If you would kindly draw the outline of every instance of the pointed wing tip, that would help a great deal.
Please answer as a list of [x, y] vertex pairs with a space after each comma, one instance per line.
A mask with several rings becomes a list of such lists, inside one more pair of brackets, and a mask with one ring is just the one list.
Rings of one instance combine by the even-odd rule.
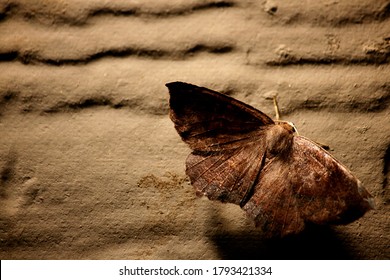
[[171, 93], [172, 91], [185, 90], [197, 88], [197, 86], [188, 83], [177, 81], [175, 82], [170, 82], [165, 84], [166, 88], [167, 86], [169, 90]]
[[175, 81], [177, 82], [170, 82], [165, 84], [165, 86], [169, 89], [176, 87], [178, 83], [179, 84], [183, 82]]
[[357, 185], [358, 191], [363, 200], [364, 201], [366, 202], [366, 206], [367, 210], [375, 210], [376, 208], [376, 204], [374, 199], [370, 193], [368, 191], [362, 184], [360, 180], [357, 180]]
[[370, 210], [375, 210], [377, 209], [375, 201], [372, 197], [370, 198], [365, 199], [370, 207], [369, 211]]

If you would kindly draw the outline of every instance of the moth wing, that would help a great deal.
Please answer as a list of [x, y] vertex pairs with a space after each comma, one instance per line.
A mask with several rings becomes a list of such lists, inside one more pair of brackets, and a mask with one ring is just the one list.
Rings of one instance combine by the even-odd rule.
[[260, 173], [258, 180], [253, 190], [253, 194], [246, 204], [242, 208], [247, 212], [248, 216], [254, 220], [256, 226], [261, 228], [265, 235], [270, 236], [284, 236], [290, 234], [301, 232], [305, 226], [304, 220], [300, 215], [296, 199], [294, 195], [289, 177], [289, 168], [282, 159], [274, 158], [267, 163]]
[[209, 89], [181, 82], [166, 83], [170, 93], [170, 118], [174, 123], [177, 131], [183, 140], [189, 145], [192, 150], [203, 152], [218, 151], [239, 148], [241, 145], [240, 141], [246, 140], [250, 133], [266, 125], [270, 125], [274, 124], [273, 120], [266, 115], [254, 108], [246, 104], [228, 96]]
[[359, 218], [367, 211], [375, 207], [373, 198], [358, 179], [341, 163], [330, 154], [312, 141], [304, 137], [299, 136], [294, 137], [293, 148], [293, 155], [291, 159], [292, 169], [300, 172], [291, 173], [290, 178], [302, 217], [307, 221], [319, 224], [329, 223], [340, 224], [345, 224], [353, 221]]
[[265, 150], [264, 138], [259, 130], [257, 136], [252, 134], [248, 139], [252, 137], [258, 140], [240, 140], [240, 148], [223, 150], [221, 152], [205, 153], [194, 152], [189, 155], [186, 162], [186, 174], [190, 177], [191, 183], [194, 187], [198, 196], [204, 195], [213, 200], [219, 200], [223, 202], [228, 202], [240, 205], [246, 201], [250, 195], [252, 187], [254, 186], [264, 160]]
[[263, 169], [253, 190], [253, 195], [243, 207], [248, 214], [263, 231], [272, 236], [282, 236], [303, 231], [306, 222], [318, 224], [336, 223], [347, 223], [357, 219], [373, 206], [373, 201], [371, 196], [354, 176], [346, 168], [327, 152], [310, 140], [300, 136], [294, 136], [291, 148], [288, 153], [274, 158], [267, 163]]

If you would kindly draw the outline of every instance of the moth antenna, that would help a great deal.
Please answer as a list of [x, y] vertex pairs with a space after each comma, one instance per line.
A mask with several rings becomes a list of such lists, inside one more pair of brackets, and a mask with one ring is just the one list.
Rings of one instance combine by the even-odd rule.
[[280, 113], [277, 99], [277, 95], [273, 96], [274, 109], [275, 109], [276, 120], [279, 121], [280, 119]]
[[273, 98], [274, 107], [275, 111], [276, 118], [276, 122], [283, 123], [287, 123], [292, 127], [295, 134], [298, 135], [299, 135], [298, 131], [296, 127], [293, 123], [288, 121], [284, 121], [280, 120], [280, 112], [277, 99], [277, 95], [274, 95]]

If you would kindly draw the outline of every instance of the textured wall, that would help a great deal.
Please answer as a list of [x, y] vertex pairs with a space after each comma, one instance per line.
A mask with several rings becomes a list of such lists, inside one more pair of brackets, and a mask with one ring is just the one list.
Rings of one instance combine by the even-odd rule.
[[[54, 1], [0, 0], [0, 258], [5, 259], [189, 259], [323, 259], [390, 259], [389, 191], [390, 179], [390, 2], [384, 0], [316, 1], [218, 1], [203, 0], [149, 1], [58, 0]], [[301, 134], [330, 146], [333, 154], [354, 172], [376, 199], [377, 208], [349, 226], [327, 227], [310, 227], [301, 235], [278, 240], [265, 240], [239, 207], [196, 198], [184, 172], [184, 162], [189, 150], [181, 141], [168, 117], [168, 94], [164, 84], [176, 79], [212, 88], [229, 94], [258, 108], [274, 117], [271, 96], [277, 93], [283, 119], [293, 121]]]

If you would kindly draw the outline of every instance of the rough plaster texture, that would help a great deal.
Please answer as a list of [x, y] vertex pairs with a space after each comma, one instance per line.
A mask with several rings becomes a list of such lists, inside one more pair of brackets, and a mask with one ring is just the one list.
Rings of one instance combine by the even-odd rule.
[[[390, 2], [384, 0], [316, 1], [218, 1], [208, 0], [144, 1], [62, 0], [50, 1], [0, 0], [0, 259], [354, 259], [390, 259], [389, 191], [390, 179]], [[273, 116], [272, 95], [278, 94], [282, 118], [294, 122], [301, 134], [331, 147], [332, 154], [349, 167], [375, 197], [378, 208], [348, 226], [310, 228], [301, 235], [278, 240], [265, 239], [239, 207], [196, 198], [184, 172], [184, 163], [189, 150], [181, 141], [168, 117], [168, 95], [165, 83], [180, 80], [227, 93]]]

